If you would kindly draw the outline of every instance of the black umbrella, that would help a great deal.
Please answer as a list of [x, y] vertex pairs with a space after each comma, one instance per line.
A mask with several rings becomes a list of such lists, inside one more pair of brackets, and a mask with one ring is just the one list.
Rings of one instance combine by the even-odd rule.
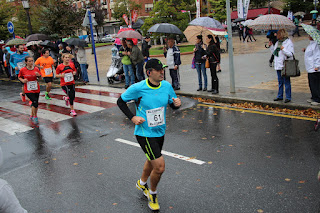
[[141, 28], [141, 27], [144, 23], [144, 21], [140, 19], [139, 19], [133, 24], [132, 28], [134, 29], [138, 29]]
[[80, 47], [86, 47], [88, 46], [85, 40], [84, 40], [77, 38], [69, 38], [71, 39], [67, 39], [65, 42], [69, 45], [72, 45]]
[[50, 37], [44, 34], [32, 34], [28, 36], [27, 36], [25, 40], [28, 42], [31, 41], [48, 40], [50, 40]]
[[235, 23], [245, 21], [245, 19], [243, 18], [238, 18], [233, 21]]
[[159, 23], [161, 24], [156, 24], [151, 27], [148, 31], [150, 34], [150, 32], [154, 33], [158, 33], [175, 34], [183, 34], [181, 30], [176, 26], [172, 24], [166, 23]]
[[47, 40], [45, 41], [44, 41], [40, 43], [39, 44], [39, 45], [43, 46], [52, 47], [50, 48], [55, 48], [55, 44], [48, 40]]

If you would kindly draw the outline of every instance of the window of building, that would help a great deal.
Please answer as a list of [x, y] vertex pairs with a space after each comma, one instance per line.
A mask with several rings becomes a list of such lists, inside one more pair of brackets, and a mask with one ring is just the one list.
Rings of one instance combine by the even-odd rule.
[[153, 10], [153, 4], [152, 3], [150, 4], [145, 4], [145, 12], [149, 12]]

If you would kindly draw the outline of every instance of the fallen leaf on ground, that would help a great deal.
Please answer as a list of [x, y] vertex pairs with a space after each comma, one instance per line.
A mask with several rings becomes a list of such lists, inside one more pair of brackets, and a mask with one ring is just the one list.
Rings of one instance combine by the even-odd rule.
[[217, 152], [222, 152], [219, 150], [217, 150]]
[[56, 161], [58, 159], [54, 158], [52, 160]]
[[83, 133], [81, 130], [80, 133]]
[[78, 165], [78, 163], [74, 163], [73, 165]]
[[234, 145], [229, 145], [227, 146], [232, 147]]
[[279, 195], [282, 195], [284, 193], [282, 192], [278, 192]]
[[173, 209], [173, 207], [171, 206], [169, 206], [169, 209]]
[[241, 165], [245, 163], [241, 162], [236, 165]]
[[287, 178], [286, 177], [285, 181], [291, 181], [291, 179]]
[[209, 160], [208, 164], [212, 164], [214, 162], [210, 161]]
[[57, 194], [62, 194], [62, 192], [58, 192]]
[[299, 183], [305, 183], [305, 181], [299, 181]]
[[95, 130], [98, 131], [100, 130]]
[[104, 157], [105, 160], [109, 158], [108, 157]]
[[114, 206], [118, 204], [116, 203], [111, 204], [114, 205]]
[[270, 159], [272, 157], [270, 156], [265, 156]]
[[256, 189], [260, 190], [260, 189], [264, 188], [261, 186], [257, 186]]
[[212, 136], [212, 138], [215, 138], [215, 136]]
[[91, 150], [90, 152], [92, 153], [95, 152]]
[[200, 179], [197, 179], [197, 181], [200, 181]]
[[217, 188], [221, 187], [221, 185], [216, 185]]
[[208, 138], [205, 137], [203, 138], [202, 139], [202, 140], [206, 140]]
[[257, 211], [258, 213], [262, 213], [265, 212], [261, 209], [258, 209]]
[[47, 164], [50, 162], [48, 161], [43, 162]]
[[98, 173], [98, 175], [102, 175], [104, 173]]
[[182, 132], [188, 132], [188, 130], [182, 130]]

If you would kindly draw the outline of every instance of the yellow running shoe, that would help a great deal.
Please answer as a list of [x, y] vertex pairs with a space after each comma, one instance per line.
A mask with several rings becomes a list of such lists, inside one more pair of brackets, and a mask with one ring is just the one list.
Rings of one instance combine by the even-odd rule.
[[160, 208], [157, 197], [157, 194], [150, 194], [149, 192], [149, 200], [148, 205], [151, 210], [159, 210]]
[[136, 188], [143, 192], [144, 195], [148, 198], [149, 193], [149, 189], [147, 184], [143, 185], [140, 184], [140, 179], [139, 179], [136, 184]]

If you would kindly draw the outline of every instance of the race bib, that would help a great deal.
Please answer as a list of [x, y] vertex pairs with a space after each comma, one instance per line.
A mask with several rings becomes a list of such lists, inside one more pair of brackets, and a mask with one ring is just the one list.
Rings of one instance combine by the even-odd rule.
[[70, 82], [74, 80], [73, 73], [65, 73], [64, 81], [67, 83], [68, 82]]
[[50, 75], [52, 72], [52, 68], [45, 68], [44, 71], [45, 71], [45, 75]]
[[17, 66], [19, 70], [26, 66], [25, 62], [19, 62], [18, 61]]
[[37, 81], [28, 81], [27, 84], [27, 90], [31, 91], [34, 90], [38, 90], [38, 85]]
[[165, 123], [164, 120], [164, 107], [161, 107], [153, 109], [149, 110], [146, 110], [147, 120], [148, 123], [148, 127], [153, 127], [163, 125]]

